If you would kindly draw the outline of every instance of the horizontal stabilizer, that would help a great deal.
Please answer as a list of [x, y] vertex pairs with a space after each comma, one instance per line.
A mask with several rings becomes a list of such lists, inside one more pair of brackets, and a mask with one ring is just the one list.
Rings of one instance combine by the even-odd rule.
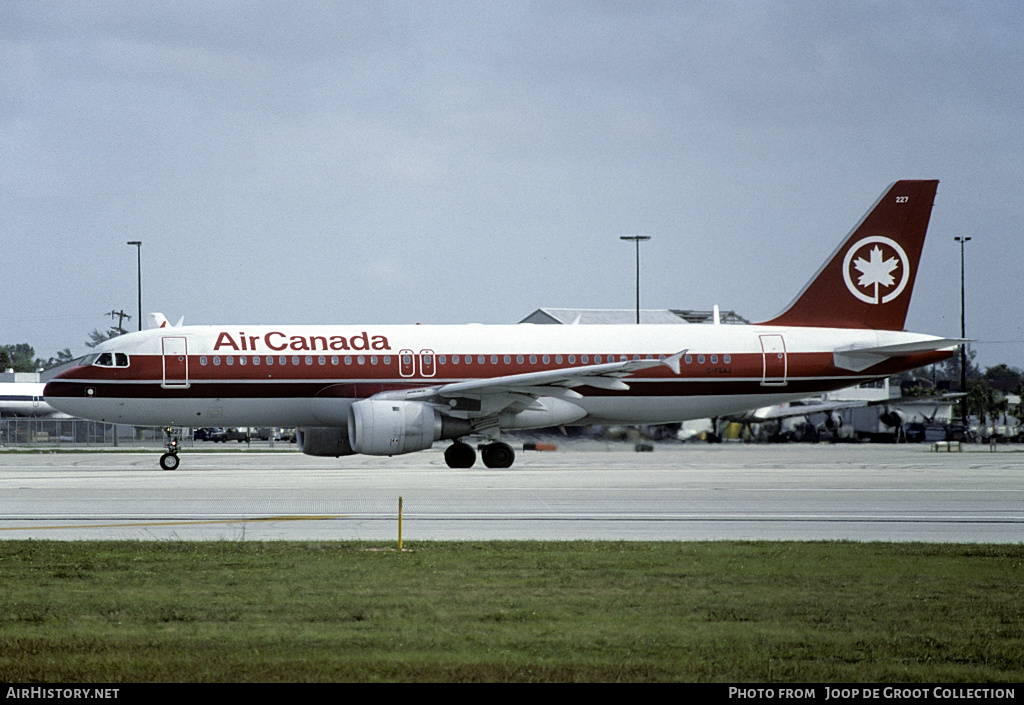
[[834, 365], [840, 368], [855, 371], [861, 371], [892, 357], [900, 357], [918, 353], [936, 351], [958, 346], [971, 341], [964, 339], [942, 338], [931, 338], [924, 340], [907, 343], [860, 348], [843, 349], [834, 351]]

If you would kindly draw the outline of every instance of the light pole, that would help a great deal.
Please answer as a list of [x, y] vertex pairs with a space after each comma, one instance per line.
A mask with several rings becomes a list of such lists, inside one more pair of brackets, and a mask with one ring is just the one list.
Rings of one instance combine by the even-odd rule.
[[[961, 338], [966, 339], [965, 324], [965, 288], [964, 265], [964, 244], [972, 239], [969, 237], [960, 237], [958, 236], [953, 239], [960, 243], [961, 255]], [[966, 343], [961, 343], [961, 385], [960, 392], [965, 395], [961, 399], [962, 421], [966, 430], [968, 422], [968, 418], [966, 398], [966, 367], [967, 363], [966, 352]]]
[[640, 242], [650, 240], [651, 236], [637, 235], [631, 236], [620, 236], [620, 240], [627, 241], [631, 241], [635, 242], [636, 250], [636, 323], [640, 324], [640, 263], [639, 246]]
[[137, 257], [138, 265], [137, 269], [138, 275], [138, 330], [142, 331], [142, 297], [141, 274], [141, 241], [128, 241], [127, 245], [133, 245], [137, 247]]

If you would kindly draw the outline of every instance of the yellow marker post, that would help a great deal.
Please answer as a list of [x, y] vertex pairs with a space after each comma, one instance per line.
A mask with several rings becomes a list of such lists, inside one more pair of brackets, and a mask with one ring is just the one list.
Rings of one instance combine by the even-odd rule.
[[403, 525], [403, 499], [400, 495], [399, 500], [398, 527], [398, 549], [399, 551], [403, 550], [403, 541], [402, 537]]

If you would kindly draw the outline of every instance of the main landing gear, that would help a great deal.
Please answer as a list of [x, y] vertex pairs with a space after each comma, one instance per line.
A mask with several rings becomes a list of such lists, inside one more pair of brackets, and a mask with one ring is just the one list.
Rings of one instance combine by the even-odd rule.
[[[502, 469], [511, 467], [515, 459], [514, 450], [508, 444], [500, 442], [492, 442], [480, 447], [482, 459], [485, 465], [490, 468]], [[445, 461], [450, 468], [459, 469], [467, 469], [472, 467], [476, 460], [476, 452], [472, 446], [464, 442], [457, 440], [445, 450]]]
[[161, 468], [168, 471], [177, 469], [180, 461], [178, 457], [178, 452], [181, 439], [181, 430], [168, 427], [163, 429], [165, 446], [169, 449], [160, 458], [159, 463]]

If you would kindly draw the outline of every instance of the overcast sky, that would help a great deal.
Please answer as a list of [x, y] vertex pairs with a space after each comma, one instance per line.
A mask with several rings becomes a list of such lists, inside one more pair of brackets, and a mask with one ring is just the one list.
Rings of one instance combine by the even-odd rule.
[[4, 0], [0, 5], [0, 242], [2, 246], [0, 344], [29, 342], [44, 359], [65, 348], [84, 355], [90, 330], [109, 328], [112, 308], [136, 314], [136, 249], [125, 242], [142, 239], [143, 307], [189, 323], [515, 323], [539, 307], [630, 308], [634, 305], [634, 250], [620, 235], [642, 233], [642, 307], [731, 309], [754, 321], [771, 317], [788, 303], [889, 183], [902, 178], [941, 179], [907, 329], [952, 337], [960, 334], [960, 236], [966, 236], [966, 321], [982, 368], [1001, 362], [1024, 368], [1024, 237], [1024, 5], [1019, 0], [975, 2], [722, 2], [469, 2], [230, 2], [226, 1], [86, 3]]

